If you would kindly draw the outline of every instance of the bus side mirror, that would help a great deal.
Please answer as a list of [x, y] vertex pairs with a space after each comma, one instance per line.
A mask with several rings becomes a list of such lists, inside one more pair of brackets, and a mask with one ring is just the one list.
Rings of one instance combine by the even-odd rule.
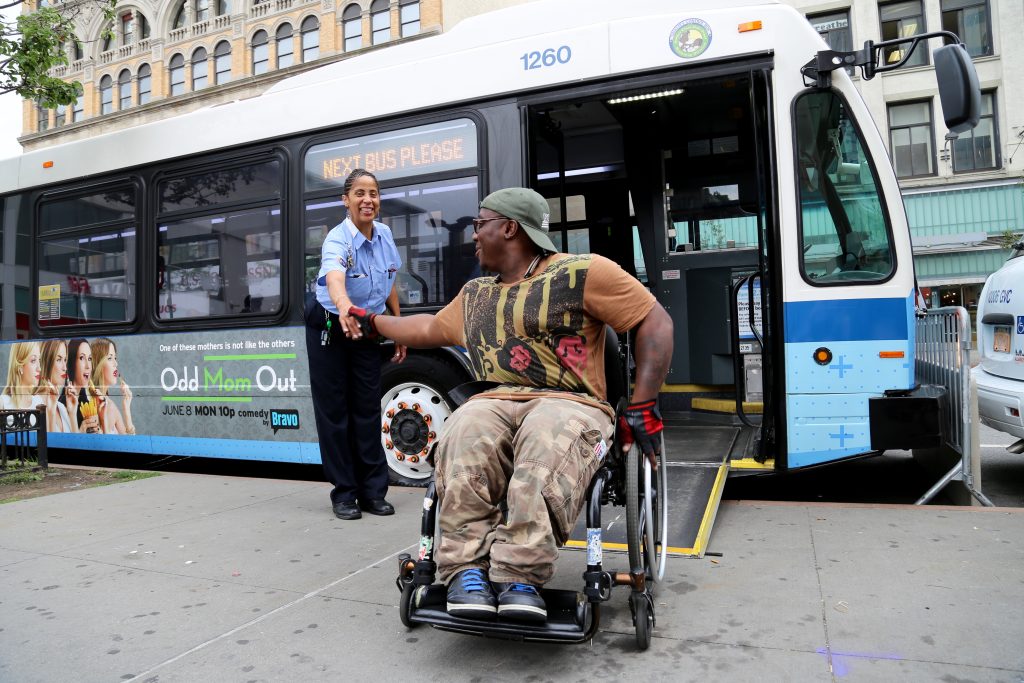
[[973, 63], [964, 46], [960, 44], [949, 44], [936, 49], [933, 54], [941, 105], [946, 125], [950, 133], [961, 133], [972, 129], [978, 124], [980, 113], [980, 89], [977, 74]]

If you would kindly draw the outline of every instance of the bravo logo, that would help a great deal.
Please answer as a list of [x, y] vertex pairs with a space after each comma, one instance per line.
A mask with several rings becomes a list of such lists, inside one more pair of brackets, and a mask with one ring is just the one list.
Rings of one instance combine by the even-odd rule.
[[264, 365], [257, 369], [254, 378], [226, 375], [223, 368], [217, 368], [214, 373], [207, 367], [202, 368], [200, 378], [200, 368], [196, 366], [189, 367], [183, 366], [180, 375], [175, 368], [165, 367], [161, 373], [160, 379], [162, 388], [167, 391], [197, 392], [201, 390], [207, 392], [211, 391], [241, 393], [251, 392], [254, 388], [262, 392], [280, 391], [285, 392], [296, 392], [296, 378], [293, 370], [288, 370], [288, 376], [279, 376], [276, 370], [270, 366]]

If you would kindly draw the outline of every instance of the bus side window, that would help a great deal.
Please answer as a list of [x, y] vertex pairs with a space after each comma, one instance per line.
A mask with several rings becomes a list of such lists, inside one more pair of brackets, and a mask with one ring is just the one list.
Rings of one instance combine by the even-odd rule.
[[276, 159], [265, 162], [171, 178], [159, 184], [158, 255], [166, 266], [158, 292], [158, 319], [165, 320], [243, 315], [273, 315], [282, 308], [282, 226], [280, 189], [283, 185], [282, 163]]
[[817, 91], [800, 94], [795, 107], [795, 138], [797, 146], [797, 183], [800, 201], [800, 238], [804, 279], [812, 284], [874, 282], [887, 280], [894, 271], [894, 249], [891, 230], [882, 202], [878, 178], [859, 132], [844, 103], [835, 92]]
[[[118, 187], [87, 195], [45, 202], [40, 206], [37, 281], [40, 293], [40, 305], [37, 310], [37, 322], [40, 327], [49, 327], [96, 323], [134, 322], [136, 313], [135, 265], [136, 261], [136, 194], [134, 188]], [[41, 289], [48, 286], [52, 297], [43, 302]]]

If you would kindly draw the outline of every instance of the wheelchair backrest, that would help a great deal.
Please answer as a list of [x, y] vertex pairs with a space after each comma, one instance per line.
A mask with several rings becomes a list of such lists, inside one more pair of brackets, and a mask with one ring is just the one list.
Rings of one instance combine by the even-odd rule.
[[607, 402], [614, 408], [618, 408], [619, 399], [627, 398], [627, 364], [628, 360], [620, 348], [618, 335], [610, 325], [606, 325], [605, 330], [606, 334], [604, 356]]

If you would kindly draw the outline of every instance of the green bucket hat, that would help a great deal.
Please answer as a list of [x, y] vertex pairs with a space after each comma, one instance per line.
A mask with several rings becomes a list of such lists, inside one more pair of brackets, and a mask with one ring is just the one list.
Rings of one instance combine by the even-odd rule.
[[526, 188], [517, 187], [498, 190], [485, 197], [481, 204], [481, 208], [485, 208], [516, 221], [521, 225], [532, 242], [544, 250], [554, 253], [558, 251], [548, 235], [550, 209], [546, 199], [534, 190]]

